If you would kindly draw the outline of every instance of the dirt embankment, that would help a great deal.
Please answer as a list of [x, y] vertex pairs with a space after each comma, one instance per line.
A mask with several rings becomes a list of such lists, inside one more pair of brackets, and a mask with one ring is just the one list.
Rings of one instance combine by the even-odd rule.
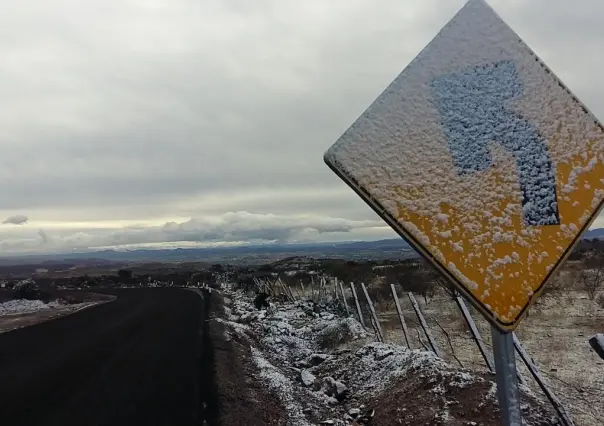
[[204, 340], [203, 344], [204, 350], [203, 362], [207, 366], [211, 366], [210, 370], [202, 372], [206, 380], [212, 380], [214, 384], [214, 393], [206, 395], [205, 401], [207, 408], [205, 415], [208, 424], [226, 426], [279, 425], [284, 425], [286, 417], [284, 409], [276, 396], [272, 395], [256, 377], [256, 370], [252, 360], [250, 342], [238, 334], [230, 333], [224, 323], [214, 319], [224, 317], [224, 299], [218, 292], [214, 291], [210, 294], [206, 293], [206, 306], [209, 317], [205, 320]]
[[[340, 316], [337, 309], [326, 303], [318, 313], [309, 300], [290, 303], [274, 301], [268, 310], [257, 311], [250, 298], [241, 293], [227, 293], [225, 307], [213, 306], [212, 310], [217, 317], [211, 320], [212, 337], [220, 413], [226, 425], [286, 425], [296, 426], [326, 424], [346, 426], [371, 425], [436, 425], [440, 426], [497, 425], [501, 423], [493, 377], [487, 374], [450, 365], [430, 352], [419, 350], [410, 350], [398, 344], [375, 342], [373, 334], [353, 318]], [[558, 425], [552, 410], [526, 387], [521, 387], [524, 424], [534, 426]]]

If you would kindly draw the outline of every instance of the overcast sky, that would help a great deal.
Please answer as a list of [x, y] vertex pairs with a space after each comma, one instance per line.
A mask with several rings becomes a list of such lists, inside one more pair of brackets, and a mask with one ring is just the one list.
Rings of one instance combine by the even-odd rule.
[[[322, 154], [463, 5], [465, 0], [307, 0], [303, 1], [267, 0], [9, 0], [0, 2], [0, 92], [3, 102], [0, 115], [0, 177], [2, 181], [0, 212], [0, 254], [133, 244], [260, 241], [279, 241], [376, 239], [394, 236], [375, 214], [323, 164]], [[598, 117], [604, 118], [603, 2], [599, 0], [489, 0], [491, 5]]]

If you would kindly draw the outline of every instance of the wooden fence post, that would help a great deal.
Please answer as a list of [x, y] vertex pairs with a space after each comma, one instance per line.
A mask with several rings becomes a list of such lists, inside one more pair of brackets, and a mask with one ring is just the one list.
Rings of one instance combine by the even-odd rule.
[[438, 357], [442, 358], [442, 356], [435, 341], [430, 333], [429, 328], [427, 324], [416, 300], [412, 292], [408, 292], [408, 296], [411, 302], [415, 312], [420, 322], [420, 324], [426, 336], [433, 351]]
[[350, 285], [355, 303], [360, 322], [363, 327], [366, 328], [366, 327], [357, 296], [354, 284], [355, 283], [351, 282]]
[[469, 328], [474, 340], [477, 345], [482, 356], [490, 372], [493, 373], [495, 372], [495, 368], [487, 352], [480, 334], [472, 317], [466, 305], [461, 296], [457, 294], [455, 296], [455, 300], [462, 313], [463, 316]]
[[379, 340], [384, 343], [384, 337], [382, 329], [375, 311], [372, 301], [364, 284], [365, 283], [361, 283], [361, 286], [366, 299], [369, 305], [370, 310], [375, 324], [378, 335]]
[[350, 316], [350, 312], [346, 297], [342, 283], [339, 283], [339, 286], [341, 291], [342, 297], [347, 315], [348, 316]]
[[337, 302], [338, 298], [339, 300], [338, 295], [338, 280], [336, 276], [334, 279], [334, 298]]
[[395, 286], [396, 285], [392, 284], [390, 285], [395, 304], [395, 305], [399, 318], [403, 331], [405, 340], [408, 348], [411, 349], [410, 341], [408, 335], [408, 331], [406, 323], [403, 316], [402, 310], [400, 306], [399, 299], [395, 289]]

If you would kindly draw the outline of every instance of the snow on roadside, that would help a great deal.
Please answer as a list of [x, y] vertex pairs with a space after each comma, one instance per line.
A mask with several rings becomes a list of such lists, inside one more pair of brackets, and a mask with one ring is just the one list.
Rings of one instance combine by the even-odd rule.
[[261, 378], [267, 383], [268, 387], [280, 397], [281, 401], [285, 407], [289, 420], [292, 425], [301, 426], [311, 425], [306, 420], [301, 407], [293, 397], [294, 391], [292, 387], [292, 382], [265, 358], [260, 351], [253, 347], [251, 349], [254, 362], [258, 368]]
[[18, 299], [0, 303], [0, 315], [17, 314], [36, 312], [41, 310], [63, 308], [65, 305], [57, 301], [52, 301], [48, 303], [38, 300]]
[[[268, 310], [255, 310], [251, 299], [238, 292], [230, 295], [224, 319], [215, 318], [226, 325], [230, 332], [246, 338], [250, 345], [253, 359], [260, 379], [279, 398], [289, 414], [288, 425], [324, 424], [341, 425], [366, 424], [377, 407], [382, 412], [376, 412], [375, 424], [383, 424], [388, 405], [403, 406], [408, 402], [397, 397], [392, 405], [387, 401], [395, 395], [412, 390], [419, 402], [408, 409], [429, 410], [433, 415], [432, 420], [449, 425], [463, 424], [474, 416], [481, 425], [486, 418], [478, 418], [474, 411], [493, 413], [497, 404], [496, 392], [486, 392], [479, 401], [459, 401], [460, 394], [468, 395], [494, 388], [492, 380], [468, 370], [452, 367], [432, 353], [418, 350], [410, 350], [400, 345], [375, 342], [372, 335], [353, 318], [337, 316], [338, 309], [331, 303], [316, 309], [311, 302], [301, 301], [294, 303], [272, 303]], [[524, 399], [530, 403], [522, 409], [528, 414], [550, 417], [547, 410], [540, 406], [527, 388], [523, 388]], [[527, 426], [556, 424], [525, 421]], [[402, 418], [408, 418], [408, 411]]]

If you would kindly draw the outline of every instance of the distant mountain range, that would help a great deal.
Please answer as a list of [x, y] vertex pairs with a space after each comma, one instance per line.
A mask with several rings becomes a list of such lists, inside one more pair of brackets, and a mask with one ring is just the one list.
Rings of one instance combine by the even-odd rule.
[[[301, 243], [281, 244], [277, 243], [226, 247], [158, 249], [109, 250], [55, 254], [29, 255], [0, 258], [0, 265], [41, 264], [75, 263], [82, 261], [89, 265], [101, 265], [105, 263], [180, 262], [237, 263], [254, 263], [275, 260], [290, 256], [305, 256], [319, 258], [341, 258], [353, 260], [370, 259], [397, 259], [417, 256], [416, 252], [401, 238], [373, 241], [359, 241], [332, 243]], [[604, 239], [604, 228], [597, 228], [586, 232], [583, 239]]]
[[108, 261], [129, 263], [136, 262], [191, 262], [195, 261], [225, 263], [235, 263], [273, 260], [293, 255], [300, 256], [355, 259], [375, 259], [412, 257], [416, 254], [403, 239], [387, 239], [376, 241], [363, 241], [332, 243], [321, 243], [263, 244], [227, 247], [157, 249], [109, 250], [56, 254], [28, 255], [0, 258], [0, 265], [29, 264], [50, 264], [83, 261], [87, 263], [101, 264]]
[[604, 228], [597, 228], [588, 231], [584, 234], [583, 239], [604, 239]]

